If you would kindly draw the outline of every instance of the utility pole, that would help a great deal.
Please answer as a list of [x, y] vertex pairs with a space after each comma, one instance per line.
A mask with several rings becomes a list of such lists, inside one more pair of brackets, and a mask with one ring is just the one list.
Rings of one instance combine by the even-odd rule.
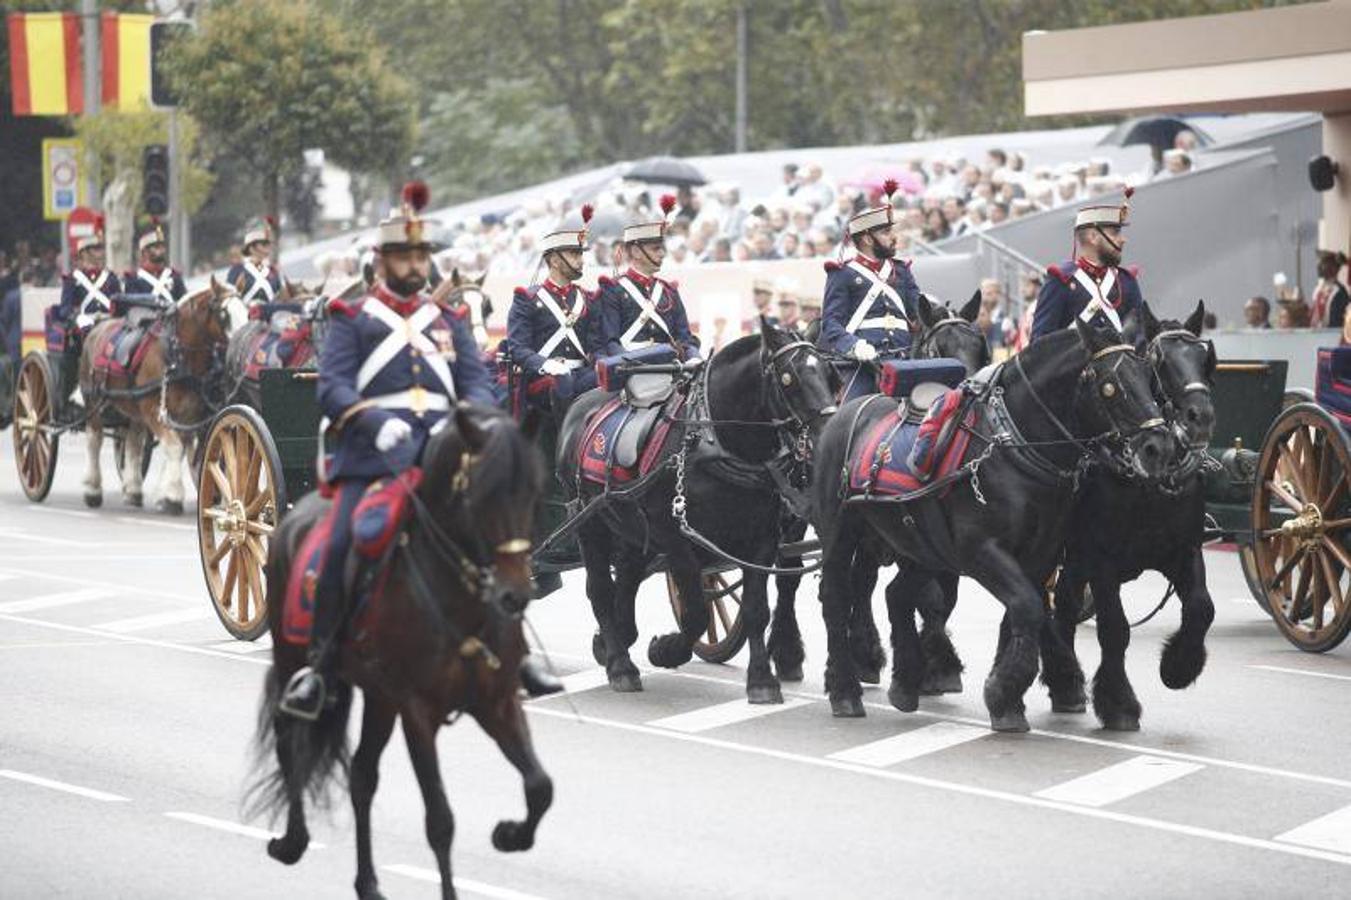
[[[81, 0], [81, 11], [83, 71], [83, 94], [84, 114], [91, 115], [99, 112], [101, 100], [101, 21], [98, 0]], [[86, 176], [84, 205], [95, 210], [102, 209], [101, 182], [97, 155], [87, 154], [84, 161]]]
[[735, 121], [735, 153], [745, 153], [747, 149], [747, 21], [746, 1], [742, 0], [737, 6], [736, 15], [736, 78], [735, 92], [736, 96]]
[[188, 272], [187, 240], [188, 228], [182, 205], [181, 174], [182, 165], [180, 157], [179, 114], [177, 107], [168, 111], [169, 198], [169, 233], [170, 265], [184, 272]]

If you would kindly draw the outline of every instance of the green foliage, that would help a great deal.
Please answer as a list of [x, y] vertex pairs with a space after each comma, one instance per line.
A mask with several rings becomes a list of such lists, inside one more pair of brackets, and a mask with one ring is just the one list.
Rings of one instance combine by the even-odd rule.
[[[75, 122], [75, 134], [82, 140], [87, 156], [98, 160], [104, 189], [123, 171], [140, 170], [142, 149], [148, 145], [168, 143], [168, 113], [156, 111], [124, 112], [103, 110], [94, 115], [79, 117]], [[195, 214], [206, 201], [214, 179], [210, 171], [196, 159], [201, 130], [190, 116], [179, 114], [179, 157], [186, 162], [180, 174], [181, 201], [188, 214]], [[136, 181], [138, 195], [133, 205], [139, 208], [140, 182]]]
[[359, 28], [303, 0], [240, 0], [212, 5], [201, 19], [198, 35], [175, 46], [168, 59], [169, 71], [183, 93], [185, 106], [203, 126], [205, 140], [214, 152], [242, 160], [259, 178], [272, 215], [279, 210], [279, 179], [296, 175], [303, 167], [303, 150], [321, 147], [330, 161], [357, 172], [390, 171], [406, 162], [413, 135], [413, 97], [408, 83], [393, 71]]

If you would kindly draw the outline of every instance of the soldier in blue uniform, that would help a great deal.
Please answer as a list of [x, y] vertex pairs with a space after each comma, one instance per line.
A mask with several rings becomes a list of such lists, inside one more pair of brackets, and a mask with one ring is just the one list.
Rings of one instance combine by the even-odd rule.
[[245, 233], [243, 251], [244, 257], [241, 262], [231, 267], [226, 276], [227, 281], [235, 287], [244, 303], [251, 309], [258, 306], [260, 318], [267, 319], [283, 293], [283, 283], [280, 273], [271, 261], [273, 240], [269, 221], [265, 220], [260, 224], [251, 228]]
[[848, 232], [857, 252], [848, 262], [826, 262], [827, 277], [821, 316], [819, 346], [824, 350], [854, 359], [857, 363], [847, 378], [843, 401], [877, 391], [875, 372], [867, 365], [880, 358], [907, 356], [911, 342], [911, 322], [916, 320], [916, 305], [920, 290], [910, 270], [910, 262], [894, 260], [896, 239], [893, 229], [893, 211], [890, 198], [897, 184], [889, 179], [884, 186], [884, 204], [859, 212], [848, 221]]
[[591, 207], [587, 206], [582, 209], [583, 225], [582, 229], [562, 229], [546, 235], [541, 242], [542, 261], [549, 275], [541, 284], [516, 289], [508, 318], [507, 352], [522, 374], [522, 395], [528, 405], [560, 418], [573, 398], [596, 386], [597, 380], [592, 364], [594, 351], [592, 305], [595, 297], [576, 283], [583, 271], [583, 255], [586, 249], [586, 225], [591, 215]]
[[152, 295], [162, 306], [172, 306], [186, 294], [186, 287], [180, 274], [168, 266], [168, 249], [161, 227], [157, 224], [139, 238], [138, 245], [139, 261], [138, 268], [134, 271], [126, 273], [123, 282], [124, 293], [131, 295]]
[[691, 332], [686, 311], [675, 283], [660, 278], [656, 275], [665, 257], [666, 218], [676, 203], [672, 194], [661, 197], [662, 219], [629, 225], [623, 229], [624, 254], [630, 264], [628, 270], [618, 278], [601, 277], [597, 298], [599, 325], [596, 341], [597, 353], [610, 356], [659, 343], [670, 343], [684, 361], [700, 359], [699, 341]]
[[122, 291], [120, 280], [106, 266], [102, 216], [98, 218], [93, 233], [78, 239], [76, 250], [76, 266], [63, 280], [59, 311], [60, 319], [75, 325], [82, 337], [99, 319], [112, 313], [113, 298]]
[[[1127, 316], [1141, 308], [1143, 300], [1134, 271], [1121, 267], [1122, 254], [1127, 240], [1123, 230], [1127, 224], [1129, 205], [1125, 202], [1119, 205], [1095, 205], [1081, 208], [1076, 215], [1074, 234], [1075, 258], [1061, 266], [1051, 266], [1037, 298], [1030, 335], [1031, 341], [1072, 325], [1076, 318], [1086, 321], [1104, 320], [1120, 331]], [[1128, 188], [1125, 195], [1127, 202], [1133, 192]]]
[[[418, 214], [427, 201], [426, 186], [415, 182], [405, 188], [403, 213], [381, 221], [379, 250], [382, 276], [367, 296], [354, 302], [330, 301], [331, 319], [319, 360], [318, 403], [326, 418], [322, 426], [331, 452], [325, 461], [325, 480], [333, 491], [334, 514], [331, 536], [315, 592], [314, 628], [309, 648], [309, 665], [296, 672], [286, 687], [280, 709], [301, 719], [314, 720], [322, 710], [345, 616], [344, 570], [351, 540], [351, 515], [371, 481], [392, 476], [417, 462], [434, 427], [449, 414], [458, 400], [488, 405], [493, 403], [490, 381], [464, 315], [457, 315], [430, 301], [425, 291], [430, 269], [430, 243], [423, 238], [423, 224]], [[521, 681], [530, 687], [524, 664]]]

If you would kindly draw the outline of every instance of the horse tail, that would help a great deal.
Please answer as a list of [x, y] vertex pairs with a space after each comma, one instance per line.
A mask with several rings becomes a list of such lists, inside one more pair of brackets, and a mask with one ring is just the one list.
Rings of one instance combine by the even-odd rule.
[[307, 800], [318, 809], [328, 807], [329, 788], [335, 779], [345, 784], [349, 773], [350, 753], [347, 731], [353, 696], [352, 686], [338, 679], [332, 679], [336, 702], [331, 706], [326, 705], [316, 722], [304, 722], [279, 711], [281, 696], [290, 677], [303, 662], [303, 650], [281, 640], [281, 615], [291, 557], [307, 530], [322, 516], [326, 505], [313, 494], [302, 499], [281, 524], [271, 544], [267, 570], [267, 598], [269, 621], [274, 642], [273, 663], [266, 675], [257, 718], [254, 742], [259, 776], [246, 793], [245, 806], [249, 815], [261, 814], [272, 819], [291, 804]]

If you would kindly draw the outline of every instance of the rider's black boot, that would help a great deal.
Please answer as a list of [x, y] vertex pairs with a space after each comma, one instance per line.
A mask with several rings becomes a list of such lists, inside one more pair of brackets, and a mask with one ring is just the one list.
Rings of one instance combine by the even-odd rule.
[[532, 656], [528, 655], [522, 659], [519, 669], [519, 675], [522, 686], [530, 697], [541, 697], [560, 692], [565, 688], [562, 681], [550, 672]]

